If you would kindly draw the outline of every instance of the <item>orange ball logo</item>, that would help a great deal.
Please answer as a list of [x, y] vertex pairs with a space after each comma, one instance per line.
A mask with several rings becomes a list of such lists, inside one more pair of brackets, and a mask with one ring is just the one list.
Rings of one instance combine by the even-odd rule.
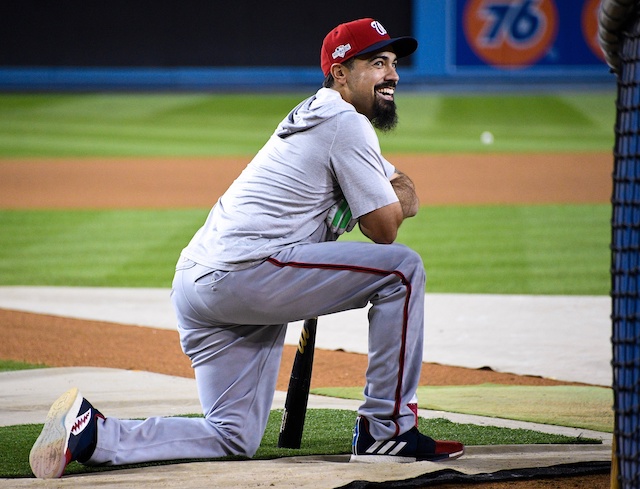
[[582, 32], [587, 45], [596, 57], [604, 62], [605, 58], [598, 41], [598, 12], [600, 4], [600, 0], [588, 0], [584, 3], [581, 19]]
[[468, 44], [476, 55], [487, 64], [502, 68], [522, 68], [535, 63], [548, 52], [556, 39], [558, 27], [558, 15], [554, 0], [468, 0], [463, 13], [463, 28]]

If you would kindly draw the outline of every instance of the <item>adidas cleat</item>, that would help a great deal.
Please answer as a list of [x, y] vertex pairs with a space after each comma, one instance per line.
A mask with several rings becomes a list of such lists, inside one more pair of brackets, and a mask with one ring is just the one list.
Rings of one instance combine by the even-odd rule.
[[419, 432], [415, 427], [403, 434], [385, 441], [376, 441], [369, 432], [369, 421], [360, 415], [356, 421], [353, 438], [352, 451], [350, 462], [377, 463], [387, 462], [396, 463], [409, 463], [419, 461], [429, 461], [433, 462], [451, 460], [458, 458], [464, 454], [464, 447], [461, 443], [453, 441], [437, 441]]

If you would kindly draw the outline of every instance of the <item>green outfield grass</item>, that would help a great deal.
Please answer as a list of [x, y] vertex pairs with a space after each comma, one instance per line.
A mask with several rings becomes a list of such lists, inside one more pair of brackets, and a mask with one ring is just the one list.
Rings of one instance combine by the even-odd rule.
[[[289, 110], [310, 93], [297, 93], [284, 95], [200, 94], [0, 94], [0, 157], [51, 156], [185, 156], [250, 155], [259, 149]], [[580, 93], [483, 95], [415, 93], [399, 90], [397, 97], [400, 119], [397, 131], [381, 136], [381, 145], [385, 152], [470, 152], [611, 151], [613, 144], [613, 127], [615, 120], [615, 92]], [[482, 145], [480, 135], [485, 130], [494, 134], [494, 145]]]
[[[308, 93], [258, 95], [196, 94], [0, 94], [0, 158], [29, 157], [251, 155], [262, 145], [285, 114]], [[527, 206], [423, 207], [419, 215], [403, 224], [399, 240], [420, 252], [429, 274], [428, 290], [435, 292], [461, 292], [604, 295], [609, 293], [610, 206], [606, 205], [574, 205], [570, 206]], [[203, 221], [208, 209], [185, 210], [75, 211], [0, 211], [0, 285], [68, 285], [169, 287], [177, 255]], [[486, 95], [414, 93], [398, 91], [401, 124], [396, 132], [380, 136], [383, 151], [397, 153], [516, 151], [612, 151], [615, 111], [614, 92]], [[496, 139], [493, 145], [480, 143], [481, 131], [491, 131]], [[364, 239], [355, 232], [346, 239]]]
[[[610, 287], [609, 269], [610, 205], [541, 205], [539, 206], [423, 207], [416, 217], [406, 221], [401, 228], [398, 241], [416, 249], [423, 258], [428, 275], [427, 290], [431, 292], [607, 295]], [[170, 287], [175, 263], [181, 250], [204, 221], [207, 209], [177, 210], [78, 210], [70, 211], [42, 210], [0, 211], [0, 285], [118, 286], [123, 287]], [[366, 239], [355, 230], [341, 239]]]

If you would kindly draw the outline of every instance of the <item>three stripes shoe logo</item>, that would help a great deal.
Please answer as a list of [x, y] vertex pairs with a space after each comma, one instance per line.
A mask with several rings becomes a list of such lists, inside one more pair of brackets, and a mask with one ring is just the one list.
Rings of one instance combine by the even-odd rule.
[[375, 455], [397, 455], [407, 444], [407, 442], [401, 441], [396, 441], [390, 440], [388, 441], [377, 441], [372, 444], [365, 452], [366, 454]]
[[400, 453], [407, 446], [408, 441], [394, 439], [378, 441], [374, 440], [368, 432], [366, 425], [366, 421], [362, 418], [358, 418], [354, 429], [352, 445], [353, 455], [360, 455], [401, 456], [406, 456]]

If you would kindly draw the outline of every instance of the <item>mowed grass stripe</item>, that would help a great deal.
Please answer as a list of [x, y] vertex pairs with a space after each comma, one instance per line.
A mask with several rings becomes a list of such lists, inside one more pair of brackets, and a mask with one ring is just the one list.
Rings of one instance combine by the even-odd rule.
[[[416, 250], [422, 256], [429, 277], [427, 287], [429, 292], [540, 294], [608, 295], [610, 287], [609, 267], [610, 205], [479, 206], [427, 207], [401, 227], [398, 241]], [[204, 221], [208, 209], [178, 210], [77, 210], [73, 211], [33, 210], [0, 211], [0, 285], [128, 286], [133, 287], [170, 287], [175, 264], [180, 252]], [[354, 231], [340, 239], [367, 240], [358, 231]]]
[[[265, 142], [285, 114], [310, 93], [270, 94], [0, 94], [0, 157], [51, 156], [200, 156], [248, 155], [255, 153]], [[612, 149], [615, 114], [615, 92], [487, 95], [416, 93], [399, 91], [397, 97], [400, 119], [397, 130], [380, 136], [383, 151], [394, 153], [466, 152], [493, 152], [608, 151]], [[482, 144], [480, 134], [489, 130], [494, 136], [494, 144]]]

